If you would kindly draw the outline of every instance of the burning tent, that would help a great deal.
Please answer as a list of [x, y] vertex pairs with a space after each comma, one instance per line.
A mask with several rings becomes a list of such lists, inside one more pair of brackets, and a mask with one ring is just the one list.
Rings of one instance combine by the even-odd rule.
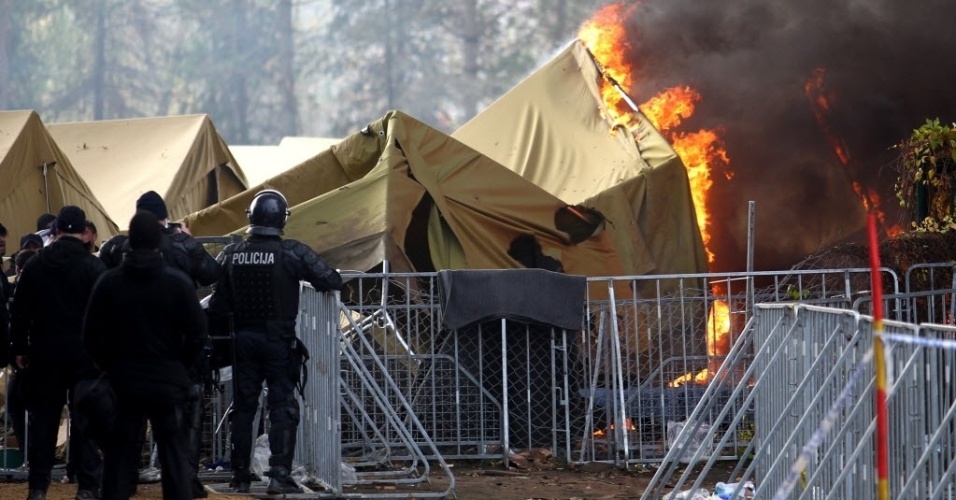
[[166, 202], [171, 219], [177, 219], [228, 198], [247, 189], [247, 180], [207, 115], [182, 116], [53, 124], [48, 125], [49, 131], [114, 220], [124, 228], [135, 211], [135, 201], [142, 193], [152, 190], [161, 194]]
[[[652, 120], [632, 102], [607, 68], [601, 68], [582, 41], [576, 40], [519, 84], [455, 132], [452, 136], [485, 154], [564, 201], [600, 212], [608, 221], [614, 247], [627, 275], [706, 274], [711, 255], [706, 247], [707, 211], [703, 204], [707, 179], [697, 168], [701, 158], [681, 157], [656, 127], [661, 120]], [[615, 313], [626, 320], [617, 333], [624, 339], [625, 357], [637, 361], [642, 370], [654, 370], [662, 360], [701, 357], [708, 353], [707, 339], [720, 336], [707, 333], [719, 304], [707, 305], [703, 280], [639, 281], [634, 294], [642, 301], [616, 303]], [[686, 299], [699, 294], [700, 301], [671, 301], [678, 295]]]
[[448, 269], [504, 269], [532, 267], [588, 276], [620, 275], [624, 268], [612, 242], [612, 231], [606, 230], [598, 215], [562, 201], [464, 144], [402, 113], [395, 111], [307, 162], [225, 202], [187, 217], [194, 234], [220, 234], [245, 227], [245, 210], [256, 189], [271, 187], [284, 192], [293, 208], [285, 233], [310, 245], [337, 268], [366, 271], [387, 260], [393, 270], [403, 272]]
[[686, 171], [680, 157], [641, 112], [633, 112], [631, 130], [611, 120], [601, 95], [602, 73], [583, 44], [577, 40], [452, 135], [569, 204], [581, 205], [602, 213], [612, 228], [614, 248], [627, 275], [698, 273], [707, 272], [707, 260]]
[[0, 111], [0, 167], [4, 180], [0, 189], [0, 211], [3, 215], [2, 222], [8, 230], [12, 241], [17, 241], [22, 234], [36, 231], [36, 219], [42, 212], [55, 213], [64, 205], [75, 205], [81, 207], [96, 226], [100, 237], [107, 238], [118, 232], [117, 226], [49, 134], [38, 115], [33, 111]]

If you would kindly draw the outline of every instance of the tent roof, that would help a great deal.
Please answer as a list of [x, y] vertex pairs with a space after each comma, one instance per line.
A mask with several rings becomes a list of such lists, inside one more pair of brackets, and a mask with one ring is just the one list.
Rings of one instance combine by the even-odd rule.
[[13, 254], [22, 235], [36, 230], [36, 220], [41, 213], [47, 212], [55, 214], [65, 205], [77, 205], [87, 213], [87, 218], [96, 225], [100, 239], [104, 240], [119, 232], [116, 225], [54, 141], [39, 117], [33, 110], [17, 111], [0, 111], [0, 172], [4, 180], [0, 185], [0, 220], [8, 230], [8, 251]]
[[610, 121], [600, 95], [601, 73], [581, 41], [576, 41], [455, 132], [453, 137], [483, 153], [569, 204], [580, 204], [599, 210], [616, 228], [615, 245], [628, 274], [661, 274], [706, 272], [706, 259], [691, 197], [686, 170], [675, 151], [642, 114], [637, 113], [638, 126], [634, 134]]
[[[334, 267], [366, 271], [386, 260], [398, 271], [422, 271], [434, 269], [500, 269], [526, 266], [509, 253], [517, 238], [531, 234], [541, 247], [542, 255], [560, 261], [568, 273], [588, 275], [620, 274], [621, 267], [606, 231], [573, 245], [567, 233], [556, 228], [555, 213], [566, 207], [565, 203], [476, 151], [403, 113], [393, 112], [369, 126], [371, 133], [357, 133], [313, 159], [310, 167], [298, 166], [301, 177], [309, 173], [318, 180], [327, 171], [351, 172], [357, 179], [304, 200], [297, 193], [286, 229], [287, 236], [301, 240], [323, 254]], [[248, 205], [229, 202], [209, 208], [188, 218], [196, 235], [222, 220], [240, 221], [239, 212]], [[281, 191], [294, 169], [265, 183]]]
[[300, 164], [341, 141], [341, 139], [312, 137], [284, 137], [278, 145], [230, 145], [229, 148], [245, 175], [249, 185], [256, 185], [293, 167]]
[[111, 215], [122, 227], [126, 227], [135, 210], [135, 201], [142, 193], [152, 190], [161, 194], [166, 202], [171, 219], [177, 219], [243, 191], [248, 186], [245, 176], [207, 115], [180, 116], [53, 124], [48, 125], [49, 131]]

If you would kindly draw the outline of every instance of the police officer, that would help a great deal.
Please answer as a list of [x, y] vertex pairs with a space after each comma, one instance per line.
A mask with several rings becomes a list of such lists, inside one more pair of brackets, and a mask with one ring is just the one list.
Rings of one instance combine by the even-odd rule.
[[250, 224], [247, 241], [228, 245], [216, 259], [222, 267], [222, 276], [215, 286], [210, 302], [210, 314], [221, 317], [231, 313], [235, 332], [235, 387], [234, 412], [231, 419], [233, 486], [239, 492], [248, 492], [251, 480], [249, 467], [252, 451], [252, 427], [263, 380], [268, 389], [270, 461], [268, 494], [296, 493], [302, 490], [290, 475], [299, 418], [299, 407], [293, 391], [299, 380], [303, 347], [294, 334], [298, 309], [300, 280], [309, 282], [317, 291], [340, 290], [342, 282], [340, 275], [309, 247], [297, 240], [280, 238], [290, 212], [285, 197], [276, 190], [264, 190], [255, 195], [247, 212]]
[[[219, 279], [220, 267], [216, 261], [188, 231], [169, 223], [167, 207], [162, 197], [154, 191], [147, 191], [136, 200], [136, 210], [152, 212], [161, 228], [160, 253], [167, 264], [184, 272], [196, 288], [211, 285]], [[189, 458], [191, 466], [196, 470], [191, 481], [194, 498], [206, 498], [207, 494], [198, 476], [199, 457], [201, 446], [202, 379], [205, 374], [200, 373], [202, 367], [194, 366], [189, 368], [193, 382], [191, 403], [187, 408], [187, 421], [191, 422], [189, 439], [191, 444]], [[131, 250], [128, 238], [124, 235], [116, 235], [102, 245], [99, 255], [101, 260], [111, 269], [119, 267], [123, 259]], [[144, 422], [141, 444], [145, 443], [145, 424]]]
[[55, 223], [56, 240], [25, 264], [19, 279], [11, 309], [11, 331], [13, 355], [19, 368], [30, 367], [30, 375], [25, 388], [30, 400], [28, 437], [29, 485], [28, 500], [43, 500], [50, 483], [55, 451], [57, 431], [64, 402], [70, 405], [71, 432], [78, 436], [74, 442], [82, 444], [70, 450], [79, 460], [77, 500], [84, 500], [98, 497], [100, 465], [95, 444], [85, 436], [88, 427], [83, 415], [74, 411], [74, 389], [77, 382], [96, 376], [93, 362], [83, 347], [81, 335], [84, 310], [95, 281], [106, 269], [102, 262], [87, 251], [81, 239], [86, 223], [85, 211], [75, 206], [65, 206], [60, 210]]

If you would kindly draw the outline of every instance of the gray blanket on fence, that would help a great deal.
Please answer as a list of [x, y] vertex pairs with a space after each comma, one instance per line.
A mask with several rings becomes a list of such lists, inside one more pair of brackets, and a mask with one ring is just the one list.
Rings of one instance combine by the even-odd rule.
[[439, 272], [440, 296], [444, 327], [453, 331], [476, 323], [502, 318], [543, 324], [570, 330], [579, 330], [582, 325], [587, 286], [586, 277], [568, 275], [537, 269], [515, 269], [511, 270], [451, 270]]

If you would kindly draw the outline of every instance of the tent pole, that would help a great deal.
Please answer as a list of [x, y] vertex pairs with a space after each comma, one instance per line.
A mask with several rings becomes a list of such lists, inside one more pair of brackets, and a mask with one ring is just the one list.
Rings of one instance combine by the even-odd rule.
[[754, 296], [754, 258], [755, 236], [755, 201], [749, 201], [748, 205], [748, 234], [747, 257], [746, 270], [748, 274], [747, 287], [747, 312], [748, 316], [752, 315], [753, 311], [755, 297]]
[[42, 162], [42, 173], [44, 180], [44, 190], [46, 206], [46, 211], [51, 213], [49, 193], [48, 176], [48, 166], [53, 166], [46, 162]]

